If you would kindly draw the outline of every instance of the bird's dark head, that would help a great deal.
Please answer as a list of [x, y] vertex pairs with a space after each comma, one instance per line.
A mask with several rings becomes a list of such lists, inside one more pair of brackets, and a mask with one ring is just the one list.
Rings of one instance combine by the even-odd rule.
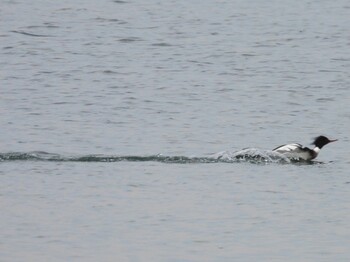
[[324, 136], [318, 136], [318, 138], [317, 136], [312, 144], [321, 149], [324, 146], [329, 143], [337, 141], [337, 139], [331, 140]]

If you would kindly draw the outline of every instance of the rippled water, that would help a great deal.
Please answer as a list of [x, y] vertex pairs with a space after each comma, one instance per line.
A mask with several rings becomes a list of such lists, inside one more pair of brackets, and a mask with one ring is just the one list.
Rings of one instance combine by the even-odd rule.
[[[0, 121], [1, 125], [0, 152], [0, 191], [1, 205], [0, 226], [0, 261], [314, 261], [349, 261], [350, 228], [349, 159], [348, 151], [350, 122], [350, 66], [349, 43], [350, 5], [346, 0], [289, 2], [281, 1], [143, 1], [39, 1], [5, 0], [0, 4]], [[312, 138], [321, 134], [340, 139], [337, 143], [325, 146], [313, 165], [294, 163], [272, 153], [271, 149], [288, 142], [297, 142], [308, 146]]]

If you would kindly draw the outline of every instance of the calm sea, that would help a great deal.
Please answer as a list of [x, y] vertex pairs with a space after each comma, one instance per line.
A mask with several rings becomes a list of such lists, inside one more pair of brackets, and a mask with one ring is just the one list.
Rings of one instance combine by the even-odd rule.
[[[157, 262], [228, 261], [252, 262], [261, 261], [350, 261], [350, 165], [349, 148], [350, 112], [350, 2], [345, 0], [258, 1], [230, 0], [205, 1], [106, 0], [48, 1], [0, 0], [0, 233], [0, 261], [119, 261], [124, 262], [153, 261]], [[308, 146], [314, 137], [322, 134], [340, 141], [324, 147], [315, 164], [294, 164], [272, 158], [269, 150], [284, 143], [297, 142]], [[239, 160], [233, 157], [217, 158], [218, 155], [233, 156], [244, 147], [258, 153]]]

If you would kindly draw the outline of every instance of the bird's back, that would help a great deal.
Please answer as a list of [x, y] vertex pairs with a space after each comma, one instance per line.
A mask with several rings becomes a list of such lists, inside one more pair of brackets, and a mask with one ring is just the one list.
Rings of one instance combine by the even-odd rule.
[[272, 150], [279, 153], [294, 152], [300, 152], [302, 149], [302, 145], [297, 143], [291, 143], [293, 144], [288, 144], [282, 145]]
[[296, 160], [303, 160], [308, 161], [316, 157], [317, 153], [312, 150], [297, 143], [292, 143], [294, 144], [288, 144], [280, 146], [272, 150], [274, 151], [284, 155], [291, 159]]

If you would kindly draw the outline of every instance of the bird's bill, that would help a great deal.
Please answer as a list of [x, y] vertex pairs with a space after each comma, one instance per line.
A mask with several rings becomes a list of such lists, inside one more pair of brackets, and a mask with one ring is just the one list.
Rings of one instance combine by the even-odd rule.
[[337, 139], [332, 139], [334, 140], [330, 140], [330, 142], [335, 142], [339, 140]]

